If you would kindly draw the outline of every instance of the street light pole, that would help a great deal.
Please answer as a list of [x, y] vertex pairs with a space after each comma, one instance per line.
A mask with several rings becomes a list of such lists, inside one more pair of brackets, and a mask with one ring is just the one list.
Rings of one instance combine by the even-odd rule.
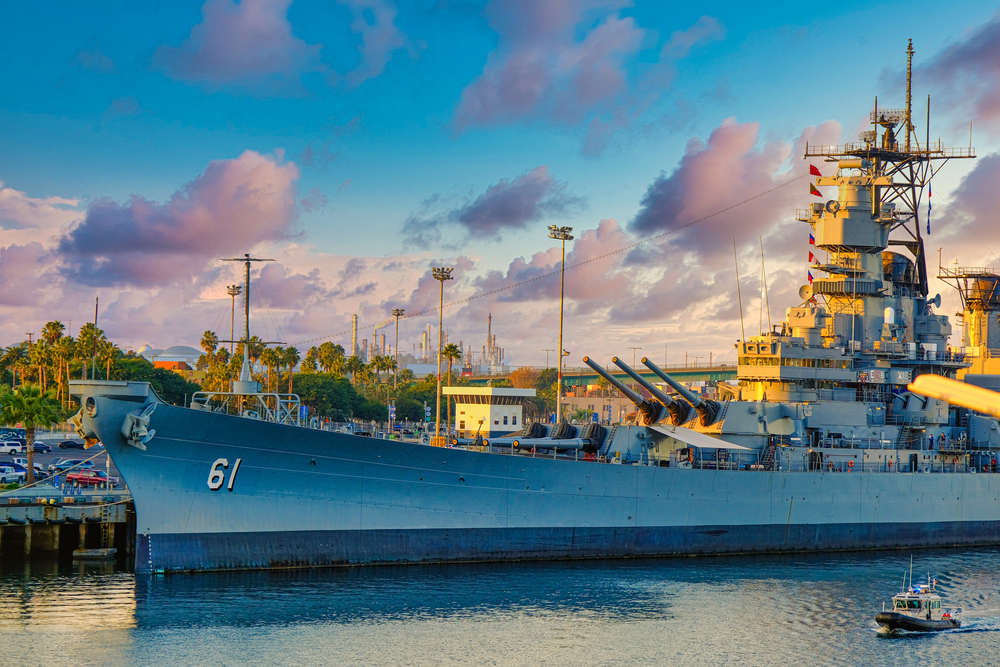
[[439, 341], [437, 353], [437, 401], [435, 437], [434, 446], [440, 446], [440, 437], [441, 397], [442, 393], [441, 388], [441, 368], [443, 336], [443, 285], [445, 281], [453, 279], [451, 274], [454, 269], [450, 267], [432, 267], [432, 274], [434, 278], [440, 282], [439, 323]]
[[633, 368], [635, 368], [636, 364], [636, 351], [643, 348], [639, 347], [636, 347], [630, 346], [626, 349], [629, 349], [633, 350]]
[[548, 368], [549, 359], [549, 355], [548, 353], [555, 350], [549, 349], [542, 349], [542, 351], [546, 352], [546, 362], [545, 367]]
[[399, 330], [398, 332], [399, 324], [399, 318], [405, 313], [404, 309], [397, 308], [392, 311], [392, 313], [395, 317], [396, 321], [395, 330], [395, 359], [396, 367], [394, 370], [394, 389], [398, 388], [398, 350]]
[[558, 357], [557, 404], [556, 422], [561, 423], [562, 374], [564, 350], [563, 345], [563, 317], [564, 295], [565, 249], [565, 242], [574, 238], [571, 234], [572, 227], [557, 227], [551, 224], [548, 228], [550, 238], [561, 241], [560, 288], [559, 326]]

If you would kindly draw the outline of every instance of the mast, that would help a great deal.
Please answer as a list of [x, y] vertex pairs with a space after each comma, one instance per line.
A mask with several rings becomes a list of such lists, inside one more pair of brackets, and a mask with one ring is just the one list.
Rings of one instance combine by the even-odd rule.
[[248, 252], [242, 258], [231, 258], [219, 260], [224, 261], [245, 262], [245, 291], [244, 298], [245, 334], [245, 340], [249, 341], [250, 335], [249, 317], [250, 301], [250, 284], [251, 262], [269, 262], [276, 261], [275, 259], [257, 258], [252, 258]]

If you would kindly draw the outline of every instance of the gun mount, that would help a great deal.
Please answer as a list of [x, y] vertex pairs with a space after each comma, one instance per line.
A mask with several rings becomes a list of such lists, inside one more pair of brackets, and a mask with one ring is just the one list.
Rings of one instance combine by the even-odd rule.
[[702, 399], [672, 378], [655, 364], [644, 356], [641, 361], [651, 371], [662, 379], [683, 397], [697, 411], [702, 426], [709, 426], [715, 422], [720, 412], [721, 406], [717, 401]]
[[617, 380], [603, 368], [585, 356], [582, 360], [602, 377], [615, 387], [635, 404], [645, 426], [653, 425], [665, 418], [667, 414], [667, 408], [661, 403], [647, 400]]
[[612, 361], [622, 370], [648, 391], [657, 400], [664, 405], [669, 413], [672, 425], [679, 426], [693, 419], [695, 412], [690, 404], [684, 401], [673, 399], [658, 389], [617, 357], [613, 357]]

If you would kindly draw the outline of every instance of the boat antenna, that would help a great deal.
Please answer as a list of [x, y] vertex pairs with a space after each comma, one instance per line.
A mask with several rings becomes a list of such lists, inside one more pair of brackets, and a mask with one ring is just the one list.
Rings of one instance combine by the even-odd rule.
[[769, 331], [773, 331], [770, 315], [768, 290], [766, 278], [766, 273], [764, 257], [764, 251], [762, 243], [762, 236], [759, 237], [761, 250], [761, 270], [765, 301], [765, 305], [767, 312]]
[[912, 576], [913, 560], [913, 556], [911, 552], [910, 574], [909, 577], [910, 583], [911, 588], [912, 586]]
[[736, 240], [734, 236], [733, 240], [734, 246], [734, 262], [736, 270], [738, 301], [740, 312], [741, 332], [742, 342], [746, 342], [745, 332], [744, 327], [742, 306], [740, 285], [738, 267], [738, 259], [736, 247]]
[[273, 259], [252, 258], [249, 253], [240, 258], [235, 258], [221, 259], [221, 261], [245, 262], [245, 284], [244, 303], [245, 325], [245, 339], [249, 341], [250, 335], [249, 310], [250, 302], [250, 280], [251, 262], [266, 262], [277, 261]]

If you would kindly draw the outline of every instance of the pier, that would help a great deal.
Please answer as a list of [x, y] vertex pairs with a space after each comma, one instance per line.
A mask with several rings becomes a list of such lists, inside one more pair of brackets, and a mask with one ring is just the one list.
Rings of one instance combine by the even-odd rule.
[[131, 497], [127, 492], [72, 489], [61, 490], [50, 486], [40, 486], [36, 488], [0, 493], [0, 559], [6, 564], [24, 562], [38, 558], [56, 558], [69, 557], [79, 550], [116, 549], [118, 558], [132, 559], [135, 549], [135, 513]]

